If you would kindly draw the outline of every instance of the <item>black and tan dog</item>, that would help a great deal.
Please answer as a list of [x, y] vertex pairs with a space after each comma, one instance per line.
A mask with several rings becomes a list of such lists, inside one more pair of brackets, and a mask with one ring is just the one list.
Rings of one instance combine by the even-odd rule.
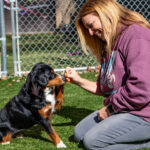
[[37, 63], [33, 68], [27, 77], [26, 82], [22, 87], [18, 95], [13, 97], [0, 112], [0, 143], [3, 144], [8, 144], [12, 138], [18, 136], [22, 130], [27, 129], [31, 127], [35, 124], [39, 124], [44, 127], [44, 128], [50, 137], [57, 148], [65, 148], [66, 146], [62, 141], [58, 135], [53, 128], [51, 122], [51, 116], [55, 109], [60, 109], [63, 102], [63, 90], [65, 79], [66, 78], [58, 76], [50, 66], [43, 63]]

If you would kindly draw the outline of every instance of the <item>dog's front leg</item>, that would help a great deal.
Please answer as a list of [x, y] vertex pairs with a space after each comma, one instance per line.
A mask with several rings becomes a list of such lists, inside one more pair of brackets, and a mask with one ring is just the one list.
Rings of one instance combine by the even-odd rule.
[[50, 138], [51, 138], [53, 142], [56, 146], [58, 148], [66, 148], [66, 146], [60, 138], [56, 132], [53, 128], [51, 122], [50, 123], [51, 113], [51, 105], [48, 105], [39, 110], [40, 118], [41, 116], [40, 121], [40, 123], [44, 128], [48, 134]]
[[55, 145], [56, 145], [57, 148], [66, 148], [66, 146], [60, 138], [56, 132], [53, 128], [51, 124], [50, 125], [50, 129], [51, 127], [52, 132], [47, 132]]
[[56, 105], [55, 106], [56, 111], [57, 110], [61, 109], [61, 107], [64, 101], [64, 93], [63, 95], [64, 91], [64, 85], [59, 85], [61, 86], [56, 86], [55, 89], [55, 97], [57, 101]]

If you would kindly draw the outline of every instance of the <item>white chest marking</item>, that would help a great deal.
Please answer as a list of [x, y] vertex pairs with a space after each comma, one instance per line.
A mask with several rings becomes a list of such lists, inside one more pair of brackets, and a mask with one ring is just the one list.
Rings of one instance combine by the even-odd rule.
[[44, 94], [45, 96], [46, 102], [51, 103], [52, 107], [52, 112], [56, 111], [55, 110], [55, 106], [56, 102], [55, 98], [55, 94], [51, 94], [51, 93], [53, 89], [49, 88], [47, 88], [44, 90]]

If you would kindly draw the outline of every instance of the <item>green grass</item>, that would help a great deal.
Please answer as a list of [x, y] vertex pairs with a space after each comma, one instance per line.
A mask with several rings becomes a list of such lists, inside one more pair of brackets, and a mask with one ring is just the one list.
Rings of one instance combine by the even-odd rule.
[[[54, 128], [59, 135], [63, 141], [67, 146], [67, 150], [82, 150], [84, 149], [83, 145], [76, 143], [73, 138], [73, 131], [76, 124], [86, 116], [96, 110], [102, 107], [103, 105], [103, 97], [96, 96], [91, 94], [72, 84], [69, 83], [65, 85], [65, 89], [64, 98], [65, 100], [61, 110], [52, 116], [52, 123]], [[16, 138], [11, 141], [11, 144], [7, 145], [0, 145], [0, 149], [7, 150], [56, 150], [56, 148], [52, 143], [45, 131], [38, 125], [34, 125], [31, 129], [25, 131], [24, 134], [24, 138], [20, 139]], [[8, 102], [10, 98], [17, 94], [25, 80], [25, 78], [21, 78], [21, 80], [17, 78], [11, 78], [5, 81], [0, 80], [0, 109]], [[83, 73], [81, 76], [90, 80], [95, 81], [97, 77], [96, 77], [95, 73]], [[140, 149], [143, 150], [150, 150], [150, 149], [146, 148], [144, 149]], [[21, 82], [16, 82], [19, 81]]]

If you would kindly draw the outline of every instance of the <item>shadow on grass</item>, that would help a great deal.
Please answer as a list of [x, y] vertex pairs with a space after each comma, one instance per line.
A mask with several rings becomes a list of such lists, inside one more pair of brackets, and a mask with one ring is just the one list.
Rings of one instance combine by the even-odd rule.
[[45, 130], [39, 125], [34, 125], [33, 127], [29, 129], [24, 131], [23, 134], [24, 137], [30, 137], [34, 139], [38, 139], [48, 142], [52, 142], [48, 139], [43, 137], [41, 132]]
[[[78, 143], [78, 147], [84, 149], [85, 149], [82, 141]], [[75, 142], [74, 137], [74, 135], [73, 135], [69, 137], [69, 141], [71, 142]]]
[[55, 126], [67, 126], [71, 125], [75, 126], [76, 124], [88, 115], [93, 112], [92, 110], [85, 108], [81, 108], [73, 106], [63, 106], [61, 110], [57, 112], [56, 113], [56, 114], [65, 118], [67, 118], [71, 119], [71, 122], [67, 123], [52, 124]]

